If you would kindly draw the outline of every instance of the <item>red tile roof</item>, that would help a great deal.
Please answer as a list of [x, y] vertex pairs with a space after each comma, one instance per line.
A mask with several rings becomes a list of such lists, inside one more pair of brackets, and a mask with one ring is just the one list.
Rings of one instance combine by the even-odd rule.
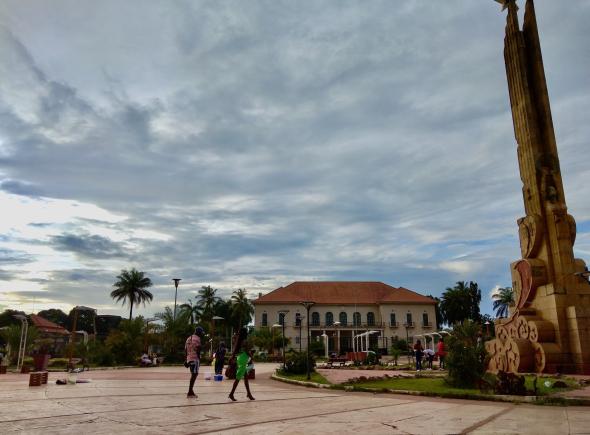
[[399, 304], [435, 304], [434, 300], [402, 287], [396, 288], [380, 282], [370, 282], [338, 281], [330, 282], [315, 281], [311, 282], [294, 282], [285, 287], [281, 287], [266, 294], [253, 301], [254, 304], [294, 303], [304, 301], [312, 301], [318, 304], [342, 305], [394, 303]]
[[43, 332], [49, 333], [53, 333], [65, 335], [70, 335], [69, 331], [61, 326], [54, 323], [44, 318], [34, 314], [32, 314], [29, 316], [33, 325], [38, 329]]

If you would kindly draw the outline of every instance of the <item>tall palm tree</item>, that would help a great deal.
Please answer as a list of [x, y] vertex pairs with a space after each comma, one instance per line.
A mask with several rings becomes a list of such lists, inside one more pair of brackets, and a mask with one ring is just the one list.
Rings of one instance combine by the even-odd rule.
[[122, 270], [120, 275], [117, 276], [117, 280], [114, 284], [115, 289], [111, 292], [110, 296], [118, 302], [122, 300], [124, 306], [127, 301], [130, 306], [130, 311], [129, 320], [132, 319], [133, 306], [141, 303], [145, 304], [146, 301], [151, 302], [153, 299], [153, 294], [146, 289], [152, 286], [152, 282], [144, 273], [133, 268], [130, 270]]
[[236, 327], [240, 328], [250, 322], [254, 313], [254, 308], [251, 302], [247, 297], [247, 291], [244, 289], [239, 289], [234, 291], [231, 297], [232, 309], [232, 317], [240, 323]]
[[512, 287], [507, 287], [503, 288], [499, 288], [497, 292], [492, 296], [493, 302], [493, 309], [496, 313], [496, 317], [502, 318], [503, 317], [508, 317], [509, 311], [509, 307], [514, 304], [514, 292]]
[[214, 310], [216, 304], [220, 299], [216, 294], [218, 290], [213, 288], [209, 286], [203, 286], [198, 292], [198, 300], [197, 305], [201, 311], [201, 318], [206, 321], [211, 321], [212, 317], [215, 315]]
[[190, 325], [194, 325], [195, 321], [201, 316], [201, 309], [198, 305], [197, 303], [193, 304], [193, 301], [189, 298], [187, 302], [188, 303], [181, 304], [180, 307], [181, 311], [185, 313], [189, 316], [190, 316]]

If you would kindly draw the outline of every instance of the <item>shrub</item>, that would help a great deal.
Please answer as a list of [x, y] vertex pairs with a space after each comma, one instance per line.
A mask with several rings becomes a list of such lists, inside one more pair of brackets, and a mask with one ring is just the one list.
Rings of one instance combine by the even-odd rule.
[[448, 351], [446, 362], [446, 366], [448, 370], [447, 382], [452, 386], [462, 388], [472, 388], [476, 386], [484, 374], [486, 369], [486, 352], [482, 341], [477, 339], [480, 335], [480, 325], [469, 320], [462, 325], [456, 325], [451, 336], [447, 339]]
[[311, 341], [309, 345], [309, 348], [310, 354], [317, 356], [321, 356], [325, 354], [325, 349], [324, 345], [322, 341]]
[[[306, 355], [308, 353], [304, 352], [293, 351], [286, 354], [285, 368], [284, 371], [291, 374], [303, 374], [307, 372]], [[309, 366], [312, 371], [315, 366], [315, 361], [314, 356], [310, 354]]]

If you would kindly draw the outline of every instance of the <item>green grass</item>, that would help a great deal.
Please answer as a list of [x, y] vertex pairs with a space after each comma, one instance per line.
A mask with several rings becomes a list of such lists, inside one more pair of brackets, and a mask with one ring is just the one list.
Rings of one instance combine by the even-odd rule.
[[[283, 372], [282, 370], [278, 370], [277, 375], [288, 379], [300, 381], [307, 381], [307, 374], [292, 374]], [[313, 382], [321, 384], [325, 384], [329, 385], [331, 383], [327, 379], [320, 374], [316, 372], [312, 372], [310, 382]]]
[[[580, 387], [576, 380], [569, 378], [538, 377], [537, 382], [537, 396], [543, 396], [548, 395], [554, 393], [566, 391], [574, 389], [581, 388]], [[547, 387], [543, 384], [547, 381], [551, 382], [551, 385], [558, 380], [565, 382], [569, 386], [566, 388], [557, 388]], [[525, 375], [525, 387], [529, 390], [533, 391], [533, 383], [535, 376], [533, 375]]]
[[[493, 393], [489, 392], [484, 392], [474, 388], [459, 388], [453, 387], [447, 384], [444, 379], [431, 377], [419, 377], [417, 378], [396, 378], [362, 382], [350, 384], [345, 384], [362, 388], [385, 389], [389, 389], [426, 392], [433, 394], [450, 395], [462, 394], [475, 395], [489, 395]], [[561, 380], [568, 384], [568, 388], [554, 388], [545, 386], [544, 381], [550, 381], [552, 385], [558, 378], [553, 378], [539, 377], [537, 383], [537, 396], [545, 396], [554, 393], [579, 388], [575, 380], [567, 378], [559, 378]], [[528, 374], [525, 378], [525, 387], [532, 392], [534, 376]]]
[[362, 382], [351, 384], [355, 387], [382, 389], [389, 389], [413, 391], [421, 391], [436, 394], [482, 394], [478, 389], [464, 389], [451, 387], [441, 378], [425, 378], [399, 378]]

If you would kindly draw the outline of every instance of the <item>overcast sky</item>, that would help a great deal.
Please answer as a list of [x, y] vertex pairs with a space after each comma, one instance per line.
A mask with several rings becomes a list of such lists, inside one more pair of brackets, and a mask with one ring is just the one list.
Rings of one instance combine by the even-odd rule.
[[[133, 312], [149, 316], [174, 302], [173, 277], [180, 277], [179, 302], [183, 302], [203, 285], [212, 284], [225, 297], [238, 288], [247, 288], [251, 297], [297, 280], [372, 280], [436, 295], [459, 280], [475, 280], [483, 290], [483, 312], [491, 312], [490, 293], [498, 286], [510, 286], [509, 263], [520, 257], [516, 221], [524, 212], [502, 51], [505, 15], [492, 0], [325, 1], [53, 1], [4, 0], [0, 4], [0, 306], [30, 312], [54, 306], [68, 311], [76, 303], [96, 307], [102, 315], [129, 312], [108, 297], [120, 269], [136, 267], [153, 279], [154, 302]], [[536, 0], [539, 28], [568, 205], [578, 224], [576, 255], [590, 261], [590, 152], [590, 1]]]

